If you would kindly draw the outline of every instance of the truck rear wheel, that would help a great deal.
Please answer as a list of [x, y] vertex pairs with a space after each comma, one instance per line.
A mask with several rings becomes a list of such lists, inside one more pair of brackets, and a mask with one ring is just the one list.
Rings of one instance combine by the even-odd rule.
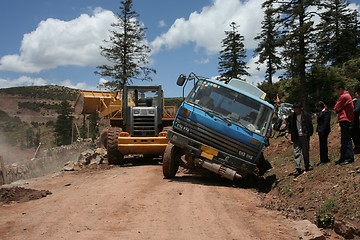
[[164, 177], [167, 179], [173, 178], [176, 174], [178, 170], [179, 166], [179, 162], [181, 157], [181, 149], [178, 147], [170, 143], [168, 143], [163, 155], [163, 161], [162, 165], [163, 173]]
[[120, 164], [124, 163], [124, 157], [120, 152], [118, 149], [118, 138], [120, 134], [122, 131], [122, 129], [117, 127], [112, 127], [108, 129], [107, 140], [107, 154], [108, 164]]

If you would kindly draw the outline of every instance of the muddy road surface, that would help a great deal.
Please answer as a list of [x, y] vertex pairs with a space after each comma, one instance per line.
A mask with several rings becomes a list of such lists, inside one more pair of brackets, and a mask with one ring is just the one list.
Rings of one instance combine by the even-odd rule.
[[[254, 190], [235, 187], [228, 181], [205, 177], [180, 174], [174, 179], [170, 180], [163, 179], [161, 165], [141, 165], [143, 166], [111, 167], [104, 169], [83, 170], [72, 172], [65, 172], [16, 183], [23, 188], [48, 191], [52, 193], [39, 199], [23, 202], [0, 203], [0, 239], [141, 239], [249, 239], [254, 240], [259, 239], [280, 240], [299, 239], [299, 234], [294, 228], [294, 222], [283, 217], [280, 213], [260, 207], [261, 203], [258, 193]], [[7, 185], [2, 187], [15, 187]]]

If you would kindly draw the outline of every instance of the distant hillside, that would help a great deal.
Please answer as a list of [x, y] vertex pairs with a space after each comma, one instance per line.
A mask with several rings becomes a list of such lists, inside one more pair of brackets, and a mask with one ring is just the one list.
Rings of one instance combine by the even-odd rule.
[[56, 110], [57, 110], [61, 101], [66, 100], [72, 105], [76, 99], [79, 93], [79, 90], [61, 86], [51, 85], [47, 86], [37, 86], [17, 87], [0, 89], [0, 154], [4, 154], [6, 151], [7, 145], [19, 147], [25, 149], [33, 147], [33, 141], [36, 133], [40, 133], [42, 142], [48, 146], [52, 146], [54, 141], [53, 134], [53, 125], [57, 118]]
[[66, 100], [71, 101], [75, 101], [79, 93], [79, 90], [66, 87], [62, 86], [52, 85], [49, 85], [45, 86], [30, 86], [18, 87], [6, 88], [0, 89], [0, 94], [3, 93], [15, 96], [19, 96], [27, 98], [32, 98], [52, 100], [57, 100], [61, 101]]

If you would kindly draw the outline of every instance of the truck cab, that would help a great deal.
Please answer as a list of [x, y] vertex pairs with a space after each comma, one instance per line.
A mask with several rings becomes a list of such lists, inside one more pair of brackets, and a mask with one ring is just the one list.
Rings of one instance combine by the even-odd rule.
[[199, 77], [191, 73], [187, 79], [183, 74], [178, 78], [178, 85], [183, 85], [191, 80], [195, 81], [194, 86], [179, 108], [175, 117], [172, 130], [168, 131], [167, 136], [169, 141], [163, 156], [163, 173], [165, 178], [171, 178], [175, 176], [180, 165], [186, 168], [204, 168], [232, 180], [245, 177], [250, 173], [255, 173], [263, 157], [262, 151], [266, 144], [271, 128], [271, 121], [274, 109], [272, 105], [263, 100], [265, 93], [256, 87], [241, 80], [233, 79], [227, 83], [213, 79]]

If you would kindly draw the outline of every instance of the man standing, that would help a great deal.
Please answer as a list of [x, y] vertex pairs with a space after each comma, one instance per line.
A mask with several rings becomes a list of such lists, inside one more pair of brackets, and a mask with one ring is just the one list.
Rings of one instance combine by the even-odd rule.
[[334, 163], [342, 165], [348, 164], [354, 161], [354, 154], [352, 144], [351, 135], [351, 131], [352, 123], [354, 119], [354, 107], [352, 99], [349, 93], [345, 89], [344, 84], [341, 82], [336, 85], [336, 90], [339, 97], [334, 107], [334, 110], [337, 114], [341, 132], [341, 138], [340, 159]]
[[360, 83], [358, 83], [355, 87], [355, 94], [356, 100], [354, 108], [354, 118], [352, 132], [352, 137], [354, 145], [354, 154], [359, 154], [360, 152]]
[[302, 106], [299, 102], [293, 105], [294, 111], [289, 117], [288, 126], [288, 132], [286, 133], [286, 137], [290, 132], [291, 136], [291, 140], [293, 143], [294, 156], [295, 172], [292, 174], [296, 177], [303, 173], [301, 166], [301, 155], [302, 155], [304, 162], [305, 171], [310, 171], [311, 169], [309, 153], [310, 147], [310, 137], [313, 133], [313, 126], [312, 122], [311, 115], [303, 111]]
[[316, 108], [318, 112], [317, 117], [317, 126], [316, 130], [318, 134], [319, 138], [320, 152], [320, 164], [326, 163], [330, 161], [328, 157], [328, 137], [331, 130], [330, 125], [331, 113], [322, 101], [320, 101], [316, 104]]

